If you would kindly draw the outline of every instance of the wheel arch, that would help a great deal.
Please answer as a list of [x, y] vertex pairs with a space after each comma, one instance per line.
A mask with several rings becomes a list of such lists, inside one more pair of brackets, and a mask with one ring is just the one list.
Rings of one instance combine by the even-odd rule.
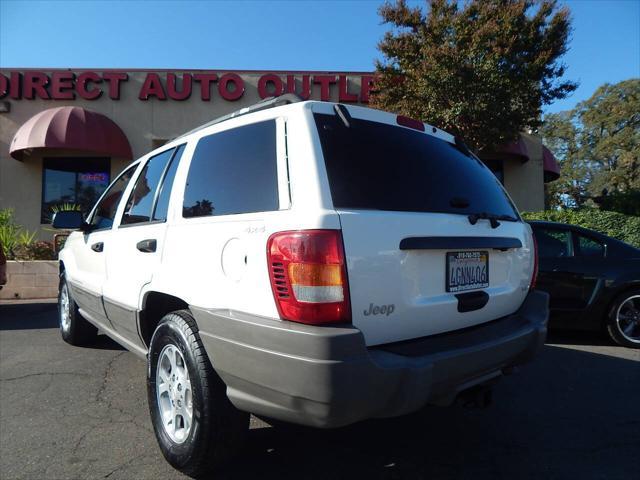
[[138, 321], [139, 323], [139, 330], [143, 341], [148, 349], [150, 345], [151, 339], [156, 328], [161, 319], [168, 313], [178, 310], [188, 309], [188, 304], [180, 298], [163, 292], [155, 291], [149, 291], [144, 294], [142, 301], [142, 307], [139, 313]]

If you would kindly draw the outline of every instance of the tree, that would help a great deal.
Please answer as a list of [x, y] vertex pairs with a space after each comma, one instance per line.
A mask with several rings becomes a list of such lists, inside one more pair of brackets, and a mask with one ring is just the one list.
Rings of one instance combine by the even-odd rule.
[[596, 164], [598, 168], [589, 188], [593, 194], [607, 188], [609, 192], [627, 192], [633, 189], [640, 189], [640, 79], [630, 79], [613, 85], [605, 84], [597, 89], [591, 98], [577, 105], [574, 113], [581, 125], [580, 140], [582, 156], [585, 162]]
[[598, 88], [591, 98], [580, 103], [571, 111], [547, 115], [540, 131], [544, 142], [560, 162], [561, 178], [548, 186], [549, 202], [551, 206], [579, 207], [594, 199], [604, 208], [630, 213], [640, 210], [638, 203], [640, 196], [640, 79], [630, 79], [613, 85], [606, 84]]
[[588, 188], [592, 178], [592, 168], [581, 158], [578, 134], [578, 127], [573, 123], [572, 112], [562, 112], [547, 115], [542, 126], [539, 131], [546, 146], [552, 151], [559, 162], [560, 170], [560, 178], [546, 185], [547, 206], [552, 209], [556, 207], [563, 206], [578, 208], [584, 205], [589, 196]]
[[393, 27], [378, 45], [385, 59], [376, 63], [377, 76], [372, 99], [373, 106], [421, 119], [461, 137], [476, 151], [491, 149], [515, 139], [526, 127], [537, 128], [540, 124], [542, 106], [565, 97], [577, 87], [574, 82], [560, 80], [566, 68], [559, 60], [566, 51], [570, 27], [568, 8], [557, 9], [556, 0], [471, 0], [460, 5], [457, 0], [428, 0], [426, 14], [420, 7], [410, 8], [404, 0], [393, 4], [384, 4], [379, 11], [383, 21]]

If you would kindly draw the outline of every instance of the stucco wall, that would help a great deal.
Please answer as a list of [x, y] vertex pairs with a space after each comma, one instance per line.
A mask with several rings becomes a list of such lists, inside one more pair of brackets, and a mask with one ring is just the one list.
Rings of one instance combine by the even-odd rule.
[[526, 162], [522, 163], [517, 160], [505, 161], [503, 166], [504, 170], [504, 184], [512, 199], [516, 205], [519, 211], [535, 211], [544, 210], [544, 177], [542, 151], [542, 144], [539, 138], [522, 132], [521, 135], [526, 144], [530, 159]]

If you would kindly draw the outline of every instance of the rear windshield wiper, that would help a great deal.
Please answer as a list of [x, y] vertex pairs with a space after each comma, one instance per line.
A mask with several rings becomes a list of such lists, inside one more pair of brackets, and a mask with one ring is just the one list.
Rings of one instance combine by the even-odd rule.
[[484, 219], [489, 220], [492, 228], [497, 228], [500, 224], [499, 220], [508, 221], [518, 221], [515, 217], [507, 215], [498, 215], [492, 214], [485, 212], [480, 212], [468, 215], [468, 219], [471, 224], [475, 225], [479, 219]]

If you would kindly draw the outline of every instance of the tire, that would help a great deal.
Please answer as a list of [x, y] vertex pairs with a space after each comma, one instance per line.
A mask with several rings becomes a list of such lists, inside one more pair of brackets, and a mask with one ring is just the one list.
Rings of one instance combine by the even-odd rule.
[[188, 310], [183, 310], [170, 313], [163, 317], [153, 335], [148, 355], [147, 383], [148, 401], [152, 423], [159, 446], [166, 460], [176, 469], [195, 478], [224, 466], [237, 452], [246, 438], [249, 426], [249, 414], [236, 409], [226, 396], [226, 386], [215, 372], [203, 347], [195, 321]]
[[64, 274], [61, 274], [60, 279], [58, 301], [59, 327], [62, 338], [66, 343], [76, 346], [84, 346], [92, 344], [96, 339], [98, 331], [96, 327], [82, 317], [68, 287]]
[[612, 340], [618, 344], [629, 348], [640, 349], [640, 289], [635, 289], [623, 293], [616, 298], [609, 312], [607, 320], [607, 331]]

